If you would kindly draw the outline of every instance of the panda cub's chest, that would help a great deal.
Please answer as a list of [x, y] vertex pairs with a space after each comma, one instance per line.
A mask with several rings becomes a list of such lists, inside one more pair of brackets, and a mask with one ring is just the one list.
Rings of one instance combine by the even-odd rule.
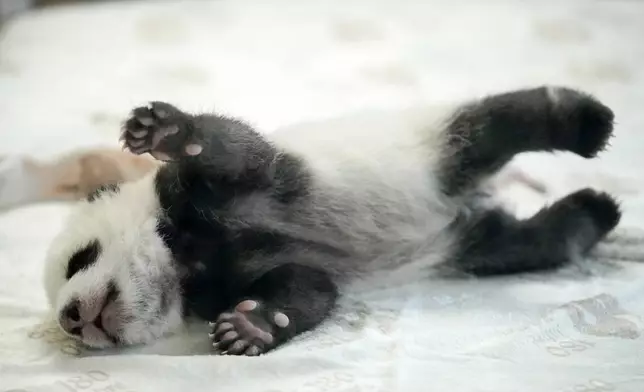
[[159, 233], [163, 238], [172, 255], [180, 281], [185, 311], [204, 319], [211, 319], [226, 310], [228, 306], [244, 288], [247, 278], [243, 272], [247, 267], [248, 260], [254, 259], [254, 255], [279, 252], [286, 243], [273, 234], [256, 229], [235, 229], [211, 222], [194, 222], [188, 225], [184, 221], [183, 224], [159, 224]]

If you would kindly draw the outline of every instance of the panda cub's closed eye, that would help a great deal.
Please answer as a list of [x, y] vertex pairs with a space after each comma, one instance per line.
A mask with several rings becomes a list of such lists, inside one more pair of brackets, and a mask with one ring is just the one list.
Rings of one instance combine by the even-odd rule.
[[96, 261], [102, 249], [100, 244], [96, 239], [76, 252], [70, 257], [67, 267], [66, 276], [67, 281], [72, 278], [77, 272], [90, 266]]

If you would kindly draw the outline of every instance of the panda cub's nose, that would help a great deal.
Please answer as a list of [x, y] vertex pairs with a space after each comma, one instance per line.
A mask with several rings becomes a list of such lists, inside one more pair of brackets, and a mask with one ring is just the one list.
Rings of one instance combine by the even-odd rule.
[[62, 310], [59, 318], [60, 324], [64, 331], [72, 335], [79, 336], [81, 335], [82, 327], [85, 325], [86, 321], [82, 320], [80, 313], [80, 304], [78, 300], [74, 300], [67, 304]]

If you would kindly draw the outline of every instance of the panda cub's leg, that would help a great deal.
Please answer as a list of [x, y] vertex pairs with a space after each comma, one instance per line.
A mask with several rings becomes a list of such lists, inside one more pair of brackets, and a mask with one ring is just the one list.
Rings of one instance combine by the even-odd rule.
[[444, 155], [438, 173], [446, 194], [450, 196], [458, 196], [474, 190], [482, 179], [494, 173], [519, 153], [533, 151], [569, 151], [586, 158], [592, 158], [604, 149], [613, 130], [614, 115], [611, 110], [593, 97], [578, 91], [561, 87], [541, 87], [491, 95], [464, 105], [457, 110], [446, 125]]
[[224, 354], [255, 356], [275, 348], [296, 336], [319, 325], [330, 313], [335, 305], [338, 294], [336, 286], [324, 271], [296, 264], [284, 264], [269, 271], [255, 281], [246, 289], [234, 308], [220, 315], [215, 323], [211, 323], [212, 329], [211, 336], [215, 349]]
[[[515, 155], [521, 152], [567, 150], [586, 158], [592, 158], [603, 149], [612, 133], [614, 115], [610, 109], [589, 95], [567, 88], [543, 87], [493, 95], [465, 106], [454, 115], [447, 127], [446, 155], [439, 170], [439, 177], [447, 195], [453, 197], [464, 197], [466, 201], [469, 194], [474, 194], [480, 181], [498, 170]], [[477, 275], [505, 274], [545, 270], [559, 267], [576, 258], [585, 256], [590, 249], [618, 224], [621, 216], [618, 204], [611, 196], [587, 188], [567, 196], [542, 210], [530, 219], [518, 220], [498, 209], [470, 211], [454, 224], [453, 229], [457, 239], [449, 261], [458, 269]]]

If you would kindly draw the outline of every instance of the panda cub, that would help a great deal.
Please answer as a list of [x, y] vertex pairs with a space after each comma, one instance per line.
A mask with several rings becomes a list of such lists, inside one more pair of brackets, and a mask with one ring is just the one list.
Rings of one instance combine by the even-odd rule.
[[612, 196], [589, 189], [574, 192], [539, 211], [529, 219], [519, 220], [481, 202], [481, 184], [520, 152], [566, 150], [590, 159], [603, 149], [613, 130], [613, 111], [588, 94], [565, 87], [540, 86], [490, 95], [449, 105], [404, 110], [394, 113], [374, 112], [295, 126], [264, 135], [240, 120], [212, 114], [190, 114], [162, 101], [135, 109], [123, 125], [122, 142], [133, 154], [150, 154], [163, 163], [149, 175], [135, 182], [107, 185], [76, 206], [49, 250], [45, 274], [46, 292], [63, 331], [91, 348], [104, 348], [147, 343], [179, 330], [189, 317], [210, 322], [213, 353], [254, 356], [271, 351], [301, 333], [319, 326], [334, 308], [343, 286], [379, 272], [395, 271], [404, 266], [445, 267], [473, 276], [498, 275], [552, 270], [587, 254], [620, 221], [620, 208]]

